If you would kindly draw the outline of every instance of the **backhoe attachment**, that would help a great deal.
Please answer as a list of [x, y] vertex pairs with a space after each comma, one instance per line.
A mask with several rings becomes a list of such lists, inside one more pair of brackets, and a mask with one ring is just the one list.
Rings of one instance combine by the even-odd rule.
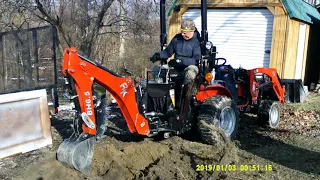
[[148, 121], [140, 114], [136, 101], [134, 82], [129, 78], [123, 77], [99, 64], [93, 62], [78, 54], [76, 48], [67, 48], [64, 53], [62, 68], [62, 72], [69, 81], [69, 92], [74, 93], [67, 96], [72, 97], [77, 111], [77, 119], [75, 120], [73, 125], [74, 133], [69, 139], [64, 140], [58, 149], [57, 156], [57, 160], [87, 175], [90, 173], [92, 159], [94, 152], [94, 143], [103, 136], [106, 129], [107, 114], [106, 113], [106, 97], [103, 95], [98, 97], [93, 95], [93, 83], [97, 83], [105, 90], [109, 91], [111, 95], [115, 98], [127, 123], [128, 128], [131, 133], [137, 133], [143, 135], [149, 135], [150, 131]]

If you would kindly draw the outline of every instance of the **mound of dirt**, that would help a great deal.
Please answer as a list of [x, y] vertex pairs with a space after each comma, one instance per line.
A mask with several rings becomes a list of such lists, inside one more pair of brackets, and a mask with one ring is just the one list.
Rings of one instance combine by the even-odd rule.
[[196, 142], [187, 141], [179, 137], [172, 137], [172, 138], [158, 142], [147, 140], [139, 142], [123, 142], [119, 141], [114, 138], [109, 138], [98, 144], [95, 147], [93, 162], [90, 176], [92, 177], [101, 176], [106, 179], [127, 179], [139, 179], [143, 178], [152, 179], [188, 179], [207, 178], [211, 176], [213, 172], [200, 172], [196, 171], [197, 165], [210, 165], [219, 164], [221, 158], [225, 153], [222, 147], [211, 146]]
[[[94, 154], [90, 176], [85, 176], [77, 171], [65, 166], [56, 160], [55, 152], [47, 153], [45, 158], [38, 162], [25, 168], [18, 169], [22, 174], [13, 179], [47, 180], [52, 179], [86, 179], [90, 180], [105, 179], [189, 179], [207, 179], [213, 175], [213, 171], [197, 171], [197, 167], [201, 165], [217, 165], [221, 163], [221, 159], [225, 154], [225, 149], [222, 147], [207, 145], [201, 143], [188, 141], [178, 137], [174, 137], [161, 141], [152, 141], [147, 139], [139, 142], [123, 142], [111, 137], [107, 137], [97, 144], [95, 146]], [[234, 161], [235, 153], [229, 157]], [[227, 163], [235, 163], [229, 160]]]
[[[126, 179], [131, 179], [140, 174], [145, 168], [159, 160], [163, 156], [168, 153], [168, 148], [157, 143], [151, 142], [152, 141], [135, 142], [123, 144], [116, 142], [113, 138], [113, 141], [104, 141], [95, 145], [94, 155], [92, 164], [91, 175], [96, 176], [103, 176], [109, 179], [116, 179], [114, 178], [122, 176]], [[117, 148], [115, 144], [121, 145]]]

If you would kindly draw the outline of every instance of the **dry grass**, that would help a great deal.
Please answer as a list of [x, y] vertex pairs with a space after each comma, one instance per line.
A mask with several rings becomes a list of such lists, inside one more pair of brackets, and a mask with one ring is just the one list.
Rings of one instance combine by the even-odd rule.
[[309, 95], [304, 103], [300, 103], [290, 104], [289, 105], [294, 107], [296, 111], [297, 110], [319, 110], [320, 108], [320, 95], [316, 93], [310, 93], [310, 95]]

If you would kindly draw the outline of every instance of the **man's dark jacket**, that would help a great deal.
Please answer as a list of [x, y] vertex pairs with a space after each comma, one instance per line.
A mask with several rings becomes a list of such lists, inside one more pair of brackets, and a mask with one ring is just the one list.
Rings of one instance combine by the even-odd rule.
[[170, 57], [175, 53], [175, 59], [179, 59], [182, 60], [183, 65], [186, 67], [190, 65], [195, 65], [197, 60], [199, 60], [201, 56], [200, 44], [198, 39], [197, 37], [197, 33], [194, 33], [193, 37], [191, 39], [187, 40], [183, 39], [182, 35], [180, 34], [175, 35], [164, 51], [159, 52], [160, 56], [160, 59], [166, 59]]

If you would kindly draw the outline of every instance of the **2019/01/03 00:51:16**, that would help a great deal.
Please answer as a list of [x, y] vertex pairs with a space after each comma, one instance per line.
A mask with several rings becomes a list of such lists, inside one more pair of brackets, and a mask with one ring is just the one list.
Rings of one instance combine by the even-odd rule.
[[198, 164], [200, 165], [196, 165], [196, 171], [272, 171], [273, 168], [271, 164], [265, 165], [255, 164], [245, 165], [247, 164], [235, 165], [221, 165], [209, 164], [211, 165]]

